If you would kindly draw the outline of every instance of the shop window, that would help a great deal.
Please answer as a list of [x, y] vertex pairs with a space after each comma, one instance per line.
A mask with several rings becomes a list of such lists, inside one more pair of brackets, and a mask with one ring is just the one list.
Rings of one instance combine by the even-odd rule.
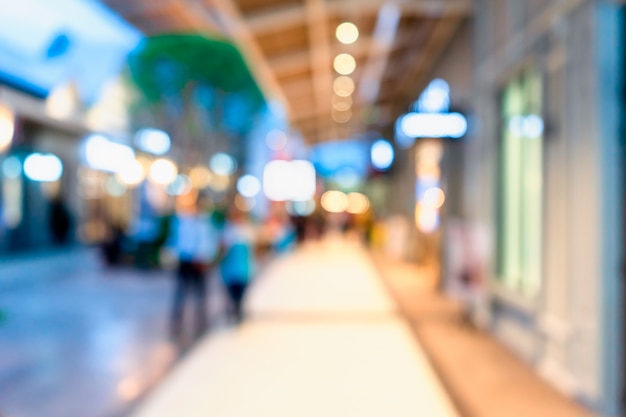
[[508, 84], [502, 93], [501, 110], [502, 122], [500, 155], [499, 218], [499, 236], [498, 273], [500, 281], [506, 288], [530, 297], [536, 296], [541, 287], [542, 218], [542, 162], [543, 122], [541, 118], [541, 106], [542, 86], [540, 75], [533, 71], [528, 71]]

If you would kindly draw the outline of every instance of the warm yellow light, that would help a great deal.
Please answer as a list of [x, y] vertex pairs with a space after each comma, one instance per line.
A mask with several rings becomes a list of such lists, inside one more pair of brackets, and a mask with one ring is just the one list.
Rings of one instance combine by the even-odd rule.
[[353, 214], [362, 214], [367, 212], [370, 206], [369, 199], [363, 194], [354, 192], [348, 194], [348, 205], [347, 212]]
[[332, 113], [332, 117], [335, 122], [340, 123], [346, 123], [350, 120], [352, 116], [352, 112], [350, 110], [344, 111], [338, 111], [334, 109], [333, 109]]
[[176, 165], [172, 161], [165, 159], [157, 159], [151, 166], [149, 172], [149, 177], [151, 181], [157, 184], [164, 185], [170, 184], [176, 179], [178, 172]]
[[334, 109], [340, 112], [344, 112], [350, 110], [352, 103], [353, 102], [351, 97], [343, 97], [333, 96], [332, 101], [332, 105]]
[[416, 224], [419, 230], [425, 233], [431, 233], [437, 230], [439, 225], [439, 215], [438, 210], [419, 203], [416, 206], [415, 216], [416, 214]]
[[227, 190], [230, 184], [230, 180], [229, 176], [223, 175], [215, 175], [212, 179], [210, 185], [210, 187], [214, 190], [218, 192], [222, 192]]
[[359, 31], [357, 27], [353, 23], [349, 22], [344, 22], [339, 25], [336, 30], [336, 36], [339, 41], [344, 44], [352, 44], [358, 39], [359, 35]]
[[340, 191], [327, 191], [322, 195], [321, 200], [321, 204], [323, 208], [327, 211], [331, 213], [341, 213], [345, 212], [349, 205], [349, 201], [348, 196], [344, 193]]
[[70, 85], [65, 85], [58, 88], [51, 93], [48, 97], [45, 104], [47, 114], [56, 119], [66, 119], [72, 116], [76, 110], [77, 105], [75, 95]]
[[353, 56], [349, 54], [345, 53], [341, 53], [335, 57], [334, 61], [333, 66], [336, 72], [342, 75], [349, 75], [353, 73], [356, 68], [356, 62]]
[[425, 191], [422, 199], [422, 203], [426, 206], [435, 209], [442, 207], [445, 201], [445, 193], [440, 188], [436, 187], [431, 187]]
[[14, 115], [12, 111], [8, 108], [0, 105], [0, 152], [2, 152], [9, 148], [11, 144], [13, 138], [14, 132]]
[[355, 89], [355, 83], [350, 77], [342, 75], [342, 76], [337, 77], [334, 81], [333, 85], [333, 89], [336, 95], [342, 97], [347, 97], [351, 95]]
[[126, 185], [131, 187], [139, 185], [145, 178], [145, 172], [143, 167], [141, 163], [137, 160], [133, 160], [128, 164], [121, 168], [121, 169], [116, 175], [117, 180], [122, 184]]
[[201, 189], [205, 188], [210, 185], [212, 180], [213, 176], [211, 172], [207, 167], [203, 166], [197, 166], [192, 168], [189, 174], [191, 181], [193, 187], [197, 189]]

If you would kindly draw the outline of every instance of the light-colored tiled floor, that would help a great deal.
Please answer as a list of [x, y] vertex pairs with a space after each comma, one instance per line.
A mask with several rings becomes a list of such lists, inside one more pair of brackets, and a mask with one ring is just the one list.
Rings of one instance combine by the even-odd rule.
[[360, 416], [408, 416], [453, 417], [456, 413], [420, 348], [405, 322], [397, 315], [395, 305], [384, 290], [372, 264], [364, 251], [354, 244], [335, 239], [305, 248], [270, 264], [253, 287], [248, 301], [248, 319], [240, 328], [221, 331], [206, 338], [138, 408], [135, 417], [205, 417]]

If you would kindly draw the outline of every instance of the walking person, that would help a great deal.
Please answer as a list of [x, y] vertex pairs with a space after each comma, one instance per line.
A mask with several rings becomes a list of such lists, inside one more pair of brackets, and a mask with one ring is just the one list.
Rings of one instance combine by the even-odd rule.
[[195, 202], [179, 208], [177, 215], [173, 217], [171, 229], [170, 244], [173, 248], [178, 258], [178, 263], [172, 313], [172, 334], [177, 337], [182, 334], [185, 302], [190, 295], [194, 301], [195, 334], [198, 335], [205, 331], [207, 325], [206, 286], [206, 276], [210, 269], [214, 260], [217, 235], [210, 223], [209, 217], [198, 212]]
[[221, 241], [221, 252], [224, 254], [220, 264], [221, 276], [231, 302], [232, 314], [237, 324], [243, 320], [243, 303], [247, 288], [255, 272], [255, 264], [256, 230], [245, 213], [233, 206], [225, 223]]

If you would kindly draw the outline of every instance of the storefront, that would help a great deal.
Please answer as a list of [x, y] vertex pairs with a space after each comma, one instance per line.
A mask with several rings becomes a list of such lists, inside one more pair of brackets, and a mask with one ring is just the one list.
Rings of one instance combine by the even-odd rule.
[[476, 14], [474, 107], [480, 128], [465, 152], [464, 206], [469, 220], [487, 230], [494, 245], [488, 256], [487, 285], [484, 309], [489, 314], [484, 326], [555, 387], [601, 415], [619, 416], [622, 377], [616, 364], [623, 363], [621, 297], [623, 170], [620, 115], [617, 110], [623, 108], [622, 42], [617, 34], [623, 30], [621, 7], [609, 1], [580, 1], [563, 8], [560, 2], [516, 2], [514, 11], [511, 3], [483, 0], [477, 6], [490, 12]]

